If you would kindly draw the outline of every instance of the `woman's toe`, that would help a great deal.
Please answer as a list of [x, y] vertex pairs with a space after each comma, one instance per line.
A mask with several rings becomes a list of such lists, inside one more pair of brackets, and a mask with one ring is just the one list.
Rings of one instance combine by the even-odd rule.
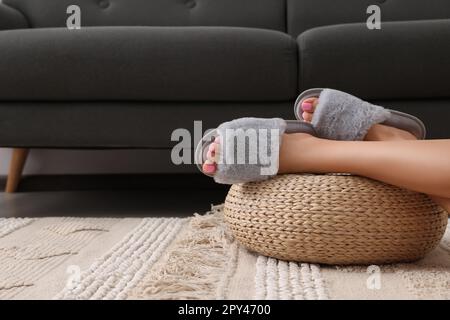
[[311, 122], [313, 117], [313, 114], [308, 112], [303, 112], [302, 117], [306, 122]]
[[301, 106], [302, 110], [306, 112], [313, 113], [318, 103], [318, 98], [316, 97], [311, 97], [313, 98], [308, 98], [304, 100], [301, 102]]
[[214, 159], [215, 155], [214, 150], [209, 149], [207, 152], [207, 156], [206, 154], [207, 159], [212, 160]]
[[207, 174], [214, 174], [216, 171], [216, 164], [212, 161], [208, 159], [208, 160], [205, 161], [202, 167], [203, 171]]
[[316, 97], [312, 97], [306, 99], [301, 102], [301, 110], [303, 111], [302, 116], [303, 119], [308, 122], [311, 122], [312, 120], [315, 109], [318, 103], [318, 98]]
[[208, 148], [207, 157], [207, 158], [212, 160], [213, 159], [215, 155], [216, 149], [215, 143], [211, 143]]

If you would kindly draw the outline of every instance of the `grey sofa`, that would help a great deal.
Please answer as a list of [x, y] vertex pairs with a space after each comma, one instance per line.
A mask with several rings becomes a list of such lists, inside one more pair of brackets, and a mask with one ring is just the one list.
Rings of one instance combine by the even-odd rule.
[[[292, 105], [299, 92], [310, 87], [330, 87], [350, 92], [365, 99], [414, 114], [422, 118], [428, 127], [429, 138], [450, 137], [450, 85], [450, 2], [445, 0], [119, 0], [3, 0], [0, 8], [0, 146], [16, 148], [18, 152], [12, 165], [10, 191], [15, 190], [28, 148], [135, 148], [170, 149], [175, 143], [169, 139], [175, 128], [193, 128], [193, 120], [203, 120], [204, 129], [214, 127], [225, 120], [245, 116], [293, 118]], [[381, 7], [382, 30], [370, 30], [366, 27], [367, 7], [375, 3]], [[81, 30], [66, 29], [67, 7], [74, 4], [81, 7]]]

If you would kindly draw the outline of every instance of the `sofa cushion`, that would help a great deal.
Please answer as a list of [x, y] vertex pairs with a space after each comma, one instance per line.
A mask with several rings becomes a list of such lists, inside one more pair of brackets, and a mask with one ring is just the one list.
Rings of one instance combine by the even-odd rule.
[[27, 17], [32, 27], [38, 28], [47, 27], [65, 27], [67, 17], [66, 10], [71, 5], [78, 5], [81, 10], [81, 20], [82, 26], [224, 26], [247, 27], [271, 29], [281, 31], [286, 31], [286, 4], [284, 0], [56, 0], [3, 0], [3, 2], [23, 12]]
[[21, 12], [17, 11], [17, 10], [10, 7], [3, 5], [0, 1], [0, 30], [15, 29], [27, 28], [28, 27], [28, 23], [26, 19]]
[[434, 0], [430, 1], [420, 0], [317, 0], [287, 0], [287, 29], [288, 33], [295, 37], [309, 29], [322, 26], [349, 23], [366, 22], [370, 15], [367, 12], [367, 8], [372, 5], [379, 5], [381, 12], [381, 18], [382, 22], [395, 21], [418, 20], [441, 19], [450, 18], [450, 1], [446, 0]]
[[300, 90], [318, 87], [327, 87], [349, 92], [362, 98], [375, 100], [392, 99], [450, 98], [450, 91], [448, 81], [450, 74], [450, 20], [425, 20], [423, 21], [395, 22], [386, 22], [382, 24], [382, 30], [368, 30], [365, 23], [347, 24], [314, 28], [303, 33], [298, 37], [300, 62], [299, 67], [301, 71], [299, 80]]
[[94, 27], [78, 30], [69, 30], [61, 28], [0, 31], [0, 100], [49, 100], [84, 101], [113, 100], [197, 101], [284, 101], [294, 98], [297, 91], [297, 48], [295, 40], [281, 32], [259, 29], [212, 27]]

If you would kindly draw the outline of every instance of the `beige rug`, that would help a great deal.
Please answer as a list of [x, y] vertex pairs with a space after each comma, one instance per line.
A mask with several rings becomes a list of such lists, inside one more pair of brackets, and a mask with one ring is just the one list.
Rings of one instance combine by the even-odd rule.
[[77, 218], [0, 219], [0, 299], [312, 299], [450, 299], [450, 229], [446, 234], [439, 247], [418, 263], [363, 267], [335, 267], [280, 261], [250, 253], [235, 242], [222, 222], [221, 206], [216, 206], [206, 215], [183, 219], [171, 218], [127, 218], [123, 219]]

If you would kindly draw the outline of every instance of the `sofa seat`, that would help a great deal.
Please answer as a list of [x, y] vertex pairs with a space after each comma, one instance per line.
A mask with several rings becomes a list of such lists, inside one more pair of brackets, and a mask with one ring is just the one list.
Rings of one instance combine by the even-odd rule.
[[11, 30], [0, 32], [0, 100], [7, 101], [207, 101], [287, 101], [294, 98], [298, 91], [297, 74], [297, 48], [295, 40], [288, 35], [277, 31], [247, 28], [221, 27], [87, 27], [80, 30], [70, 30], [63, 28]]

